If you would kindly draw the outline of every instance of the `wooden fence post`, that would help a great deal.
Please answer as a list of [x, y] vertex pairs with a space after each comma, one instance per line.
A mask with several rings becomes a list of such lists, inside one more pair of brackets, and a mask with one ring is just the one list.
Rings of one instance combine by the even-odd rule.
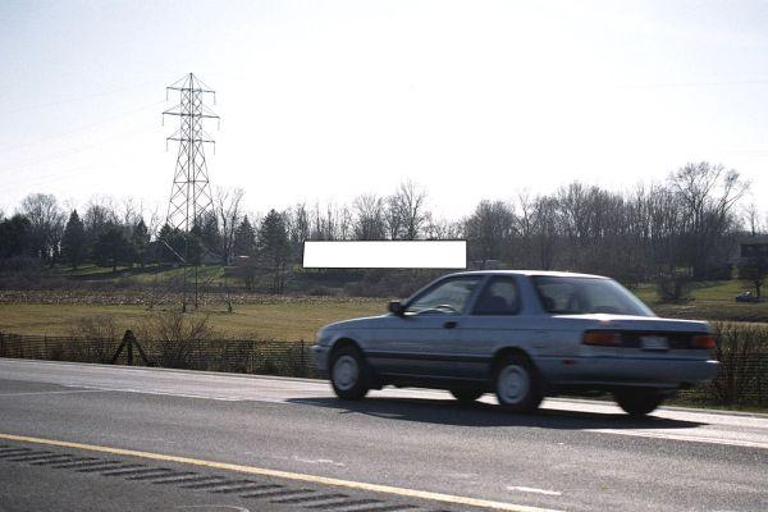
[[135, 338], [132, 331], [128, 330], [125, 334], [126, 337], [128, 337], [130, 332], [130, 338], [126, 346], [127, 352], [127, 358], [129, 366], [133, 366], [134, 357], [133, 356], [133, 347], [135, 340]]
[[305, 344], [303, 338], [300, 342], [300, 369], [299, 371], [302, 377], [306, 377], [307, 375], [306, 369], [305, 354]]
[[136, 339], [135, 336], [131, 330], [126, 330], [121, 342], [111, 360], [109, 364], [115, 364], [124, 348], [127, 351], [126, 356], [127, 354], [128, 365], [133, 366], [134, 357], [133, 352], [134, 346], [138, 351], [141, 358], [146, 366], [155, 366], [149, 359], [141, 346]]

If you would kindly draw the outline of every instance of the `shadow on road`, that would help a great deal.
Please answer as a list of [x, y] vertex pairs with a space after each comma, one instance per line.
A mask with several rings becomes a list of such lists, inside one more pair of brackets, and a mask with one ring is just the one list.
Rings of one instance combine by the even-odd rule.
[[393, 420], [461, 426], [495, 427], [500, 426], [536, 427], [554, 429], [577, 430], [609, 428], [616, 429], [677, 429], [698, 427], [706, 423], [676, 420], [655, 417], [633, 418], [625, 414], [612, 414], [542, 409], [532, 414], [516, 414], [503, 412], [498, 406], [479, 402], [471, 404], [461, 404], [455, 401], [407, 398], [383, 398], [370, 398], [357, 402], [349, 402], [331, 398], [313, 398], [289, 399], [288, 402], [339, 410], [341, 414], [353, 412]]

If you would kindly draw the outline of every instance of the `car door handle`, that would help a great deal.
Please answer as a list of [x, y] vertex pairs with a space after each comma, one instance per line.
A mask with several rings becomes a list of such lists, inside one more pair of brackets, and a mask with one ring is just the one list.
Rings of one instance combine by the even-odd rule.
[[443, 324], [444, 329], [445, 328], [448, 329], [452, 329], [456, 327], [457, 326], [457, 322], [455, 321], [448, 321]]

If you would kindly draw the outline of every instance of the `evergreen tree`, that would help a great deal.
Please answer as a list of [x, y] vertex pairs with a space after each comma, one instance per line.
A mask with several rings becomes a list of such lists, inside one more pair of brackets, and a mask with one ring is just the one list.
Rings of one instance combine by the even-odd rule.
[[256, 245], [256, 234], [246, 215], [243, 220], [236, 229], [234, 241], [234, 252], [235, 256], [249, 255], [253, 255]]
[[87, 252], [87, 239], [84, 225], [79, 216], [77, 210], [73, 210], [70, 215], [66, 225], [61, 245], [61, 252], [66, 262], [71, 265], [73, 269], [77, 269], [79, 264], [85, 259]]
[[259, 263], [263, 269], [271, 273], [272, 277], [271, 291], [275, 293], [282, 293], [284, 289], [286, 267], [290, 257], [290, 244], [284, 219], [280, 213], [272, 209], [263, 220], [258, 233], [257, 251]]
[[29, 220], [24, 216], [19, 213], [8, 219], [6, 219], [0, 222], [0, 258], [8, 258], [18, 256], [28, 256], [34, 253], [33, 247], [31, 241], [32, 233], [32, 226]]
[[221, 243], [221, 238], [218, 221], [216, 216], [213, 212], [202, 217], [199, 222], [199, 230], [197, 230], [200, 245], [202, 245], [201, 250], [208, 253], [218, 253]]
[[203, 239], [204, 234], [203, 227], [198, 224], [195, 224], [188, 234], [182, 234], [182, 238], [184, 241], [184, 253], [180, 253], [186, 258], [188, 264], [196, 265], [200, 265], [202, 261], [202, 257], [205, 250]]
[[183, 263], [178, 255], [183, 256], [185, 252], [184, 241], [182, 233], [177, 229], [172, 228], [169, 224], [165, 223], [162, 227], [159, 232], [157, 241], [161, 250], [159, 256], [161, 262], [166, 263]]
[[141, 268], [144, 268], [150, 245], [150, 236], [146, 225], [141, 217], [138, 222], [133, 228], [131, 236], [131, 244], [133, 248], [134, 259], [134, 263], [138, 263]]
[[111, 266], [114, 272], [116, 272], [118, 264], [130, 261], [131, 246], [125, 235], [124, 230], [118, 225], [110, 224], [97, 239], [93, 249], [94, 253], [94, 258], [99, 266]]

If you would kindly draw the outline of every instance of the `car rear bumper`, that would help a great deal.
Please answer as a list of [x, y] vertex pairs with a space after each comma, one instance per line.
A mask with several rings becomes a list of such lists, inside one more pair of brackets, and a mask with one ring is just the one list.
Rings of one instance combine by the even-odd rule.
[[720, 362], [713, 360], [678, 358], [629, 357], [611, 356], [582, 356], [580, 357], [566, 357], [550, 360], [541, 368], [543, 372], [553, 384], [575, 385], [580, 384], [598, 384], [602, 386], [619, 385], [648, 386], [670, 388], [690, 387], [694, 385], [707, 383], [714, 379], [720, 369]]

